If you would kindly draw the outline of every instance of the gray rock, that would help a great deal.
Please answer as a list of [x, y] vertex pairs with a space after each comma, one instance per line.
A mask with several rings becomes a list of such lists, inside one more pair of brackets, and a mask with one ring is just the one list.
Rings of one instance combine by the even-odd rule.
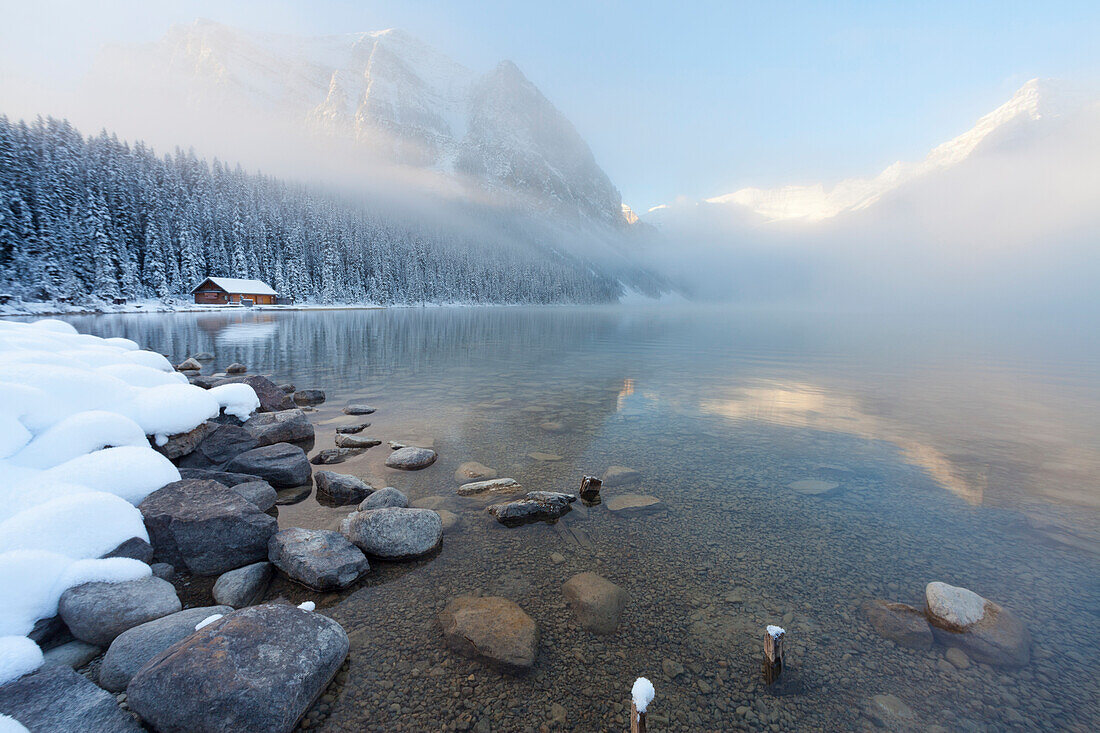
[[214, 584], [212, 594], [217, 603], [237, 608], [242, 608], [260, 602], [274, 574], [274, 569], [270, 562], [261, 561], [222, 574]]
[[290, 383], [286, 383], [284, 384], [278, 385], [279, 389], [288, 394], [293, 394], [296, 390], [295, 384]]
[[172, 584], [159, 578], [147, 577], [136, 580], [116, 583], [98, 582], [85, 583], [68, 589], [62, 594], [59, 603], [59, 615], [76, 639], [102, 647], [108, 646], [120, 633], [140, 624], [180, 610], [181, 603]]
[[227, 464], [226, 469], [235, 472], [247, 473], [259, 476], [276, 488], [299, 486], [310, 482], [311, 468], [305, 452], [299, 447], [289, 443], [277, 443], [271, 445], [255, 448], [237, 456]]
[[233, 609], [227, 605], [220, 605], [187, 609], [135, 626], [117, 637], [111, 644], [100, 666], [98, 684], [110, 692], [120, 692], [125, 690], [132, 677], [149, 661], [164, 650], [195, 632], [195, 626], [211, 615], [232, 613]]
[[176, 366], [176, 370], [181, 372], [192, 371], [197, 371], [201, 370], [202, 366], [198, 361], [193, 358], [188, 358]]
[[1011, 612], [967, 589], [933, 581], [926, 588], [926, 614], [936, 639], [945, 645], [961, 648], [970, 659], [996, 666], [1017, 667], [1030, 662], [1030, 634], [1022, 622]]
[[533, 665], [537, 655], [539, 632], [534, 620], [515, 603], [505, 598], [461, 596], [451, 600], [439, 616], [445, 642], [453, 650], [466, 656], [478, 659], [504, 671], [515, 673], [525, 671]]
[[917, 609], [901, 603], [893, 603], [883, 600], [866, 601], [862, 606], [862, 611], [877, 633], [901, 646], [925, 650], [930, 649], [933, 643], [932, 631], [923, 613]]
[[257, 441], [258, 446], [264, 446], [282, 442], [291, 443], [307, 442], [315, 439], [315, 429], [304, 413], [298, 409], [274, 412], [258, 413], [249, 418], [243, 426]]
[[294, 402], [299, 405], [305, 405], [312, 406], [320, 404], [324, 402], [326, 398], [325, 392], [318, 389], [306, 389], [294, 392], [293, 397]]
[[291, 579], [308, 587], [322, 592], [342, 589], [352, 584], [370, 569], [364, 553], [340, 533], [328, 530], [312, 530], [300, 528], [290, 528], [279, 532], [271, 538], [269, 545], [269, 560]]
[[81, 668], [103, 652], [102, 647], [75, 640], [44, 651], [44, 663], [65, 666], [75, 670]]
[[229, 377], [212, 380], [208, 383], [208, 388], [233, 383], [243, 383], [252, 386], [260, 401], [260, 412], [277, 412], [295, 409], [295, 404], [291, 396], [283, 391], [268, 378], [258, 375], [246, 376]]
[[336, 429], [337, 434], [347, 434], [345, 435], [355, 434], [360, 432], [368, 427], [370, 427], [371, 423], [365, 421], [348, 425], [338, 426]]
[[491, 505], [485, 510], [506, 526], [516, 526], [532, 522], [555, 520], [571, 510], [570, 504], [577, 500], [575, 495], [557, 492], [535, 491], [526, 494], [522, 499]]
[[496, 470], [482, 464], [476, 461], [466, 461], [459, 465], [454, 474], [456, 481], [461, 484], [472, 482], [480, 482], [497, 478], [499, 474]]
[[179, 468], [182, 480], [207, 480], [214, 481], [227, 487], [233, 487], [242, 483], [253, 482], [263, 480], [258, 476], [249, 474], [219, 471], [207, 469], [191, 468]]
[[154, 553], [152, 546], [144, 539], [136, 537], [127, 540], [103, 556], [105, 558], [121, 557], [135, 559], [148, 564], [152, 562]]
[[211, 361], [215, 358], [213, 355], [207, 352], [202, 352], [192, 355], [190, 358], [200, 362]]
[[113, 695], [97, 686], [85, 677], [62, 665], [45, 665], [37, 670], [0, 687], [0, 713], [13, 717], [34, 733], [141, 733], [143, 729], [133, 718], [122, 711]]
[[238, 567], [266, 559], [268, 540], [277, 530], [277, 521], [233, 490], [212, 481], [185, 480], [169, 484], [151, 494], [139, 505], [158, 561], [167, 562], [199, 575], [217, 575]]
[[234, 375], [239, 374], [243, 374], [247, 372], [247, 368], [243, 363], [235, 362], [226, 367], [225, 371], [228, 374]]
[[188, 432], [169, 436], [167, 442], [163, 445], [158, 446], [153, 444], [154, 449], [174, 461], [193, 452], [202, 441], [216, 428], [217, 424], [209, 421], [205, 421]]
[[407, 497], [404, 493], [393, 487], [385, 487], [374, 492], [359, 504], [358, 511], [365, 511], [389, 507], [406, 508], [410, 505]]
[[619, 486], [628, 485], [640, 482], [641, 478], [640, 472], [631, 468], [620, 466], [610, 466], [605, 472], [601, 478], [604, 486], [609, 488]]
[[455, 491], [460, 496], [471, 496], [483, 494], [491, 495], [503, 495], [519, 493], [524, 490], [522, 485], [513, 478], [495, 478], [487, 480], [476, 481], [463, 484]]
[[441, 518], [436, 512], [424, 509], [388, 507], [351, 513], [343, 522], [342, 533], [367, 555], [393, 560], [408, 559], [418, 557], [434, 551], [441, 545], [443, 531]]
[[127, 689], [128, 704], [151, 727], [161, 733], [269, 731], [273, 733], [289, 733], [328, 685], [347, 656], [349, 639], [338, 623], [322, 615], [279, 604], [267, 604], [236, 611], [199, 630], [156, 656], [134, 676]]
[[349, 404], [343, 408], [343, 413], [350, 415], [367, 415], [375, 412], [375, 408], [362, 404], [356, 404]]
[[892, 694], [878, 694], [866, 701], [864, 707], [867, 714], [877, 725], [891, 731], [904, 731], [913, 730], [916, 723], [916, 715], [906, 703]]
[[381, 444], [380, 440], [357, 435], [347, 434], [337, 434], [335, 440], [336, 447], [358, 450], [364, 450]]
[[317, 498], [319, 502], [327, 506], [343, 506], [353, 504], [357, 504], [366, 498], [374, 491], [373, 487], [354, 476], [327, 471], [317, 471], [314, 475], [314, 480], [317, 490]]
[[412, 446], [408, 446], [394, 451], [386, 458], [385, 465], [391, 468], [410, 471], [422, 469], [432, 465], [438, 456], [434, 450]]
[[214, 468], [222, 466], [241, 454], [258, 447], [260, 442], [241, 426], [233, 425], [218, 425], [198, 445], [194, 452], [182, 458], [180, 462], [181, 466], [200, 468]]
[[276, 504], [278, 493], [267, 481], [259, 481], [251, 481], [237, 484], [229, 488], [256, 506], [261, 511], [266, 512]]
[[169, 581], [175, 576], [175, 570], [174, 566], [168, 563], [158, 562], [150, 565], [153, 576], [159, 578]]
[[353, 452], [349, 449], [345, 448], [334, 448], [330, 449], [324, 449], [318, 452], [310, 461], [313, 465], [330, 465], [344, 462]]
[[601, 634], [610, 634], [616, 631], [624, 608], [629, 598], [627, 593], [619, 586], [593, 572], [585, 572], [573, 576], [563, 584], [562, 589], [567, 606], [572, 610], [580, 626], [590, 632]]

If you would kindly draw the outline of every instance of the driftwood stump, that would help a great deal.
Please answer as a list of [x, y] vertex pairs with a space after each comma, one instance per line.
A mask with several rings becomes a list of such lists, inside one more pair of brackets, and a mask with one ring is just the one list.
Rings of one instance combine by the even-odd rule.
[[631, 702], [630, 711], [631, 733], [646, 733], [646, 713], [639, 713], [633, 700]]
[[601, 502], [600, 495], [602, 484], [601, 480], [592, 476], [583, 476], [579, 493], [582, 501], [586, 504], [598, 504]]
[[764, 637], [764, 655], [762, 668], [765, 684], [772, 684], [780, 678], [784, 664], [784, 651], [783, 644], [786, 632], [781, 628], [773, 626], [767, 626]]

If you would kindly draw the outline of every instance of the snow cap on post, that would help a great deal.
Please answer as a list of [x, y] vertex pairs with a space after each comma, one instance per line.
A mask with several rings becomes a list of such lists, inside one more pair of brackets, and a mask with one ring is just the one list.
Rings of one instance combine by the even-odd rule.
[[646, 677], [639, 677], [635, 682], [632, 689], [632, 697], [636, 710], [640, 713], [645, 713], [648, 705], [653, 699], [655, 695], [655, 690], [653, 685]]

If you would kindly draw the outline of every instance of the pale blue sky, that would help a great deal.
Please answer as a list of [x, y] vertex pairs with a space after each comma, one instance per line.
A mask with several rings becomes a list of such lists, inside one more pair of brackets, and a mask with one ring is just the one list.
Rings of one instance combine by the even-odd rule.
[[488, 69], [500, 59], [511, 58], [576, 125], [629, 204], [641, 210], [681, 195], [694, 198], [716, 195], [744, 186], [805, 182], [874, 173], [896, 159], [918, 158], [935, 144], [967, 129], [976, 118], [1005, 101], [1020, 84], [1035, 76], [1062, 78], [1092, 86], [1100, 76], [1100, 1], [993, 2], [618, 2], [610, 0], [535, 2], [479, 0], [449, 2], [318, 0], [308, 2], [108, 0], [104, 2], [44, 0], [0, 0], [0, 72], [61, 87], [74, 83], [98, 47], [106, 42], [156, 39], [172, 23], [203, 17], [256, 30], [314, 34], [402, 27], [476, 70]]

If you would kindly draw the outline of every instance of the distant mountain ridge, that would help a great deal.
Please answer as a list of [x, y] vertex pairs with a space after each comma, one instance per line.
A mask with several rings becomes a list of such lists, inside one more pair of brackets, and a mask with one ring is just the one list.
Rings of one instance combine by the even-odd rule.
[[169, 92], [189, 108], [216, 117], [242, 111], [260, 118], [276, 118], [308, 135], [350, 144], [385, 162], [429, 172], [564, 220], [594, 221], [619, 228], [625, 227], [620, 195], [576, 129], [511, 62], [505, 61], [486, 73], [477, 74], [401, 30], [394, 30], [321, 37], [257, 34], [202, 20], [174, 27], [159, 41], [141, 46], [115, 46], [103, 53], [92, 72], [93, 82], [103, 88], [124, 89], [140, 74], [145, 85]]
[[[829, 186], [824, 184], [792, 185], [769, 189], [750, 187], [707, 199], [699, 204], [728, 209], [736, 217], [756, 217], [760, 223], [791, 221], [816, 222], [869, 208], [893, 192], [928, 175], [954, 168], [982, 150], [1011, 141], [1015, 136], [1025, 135], [1043, 121], [1073, 113], [1085, 104], [1085, 98], [1064, 88], [1053, 80], [1032, 79], [1019, 88], [1007, 102], [981, 118], [970, 130], [936, 147], [922, 160], [915, 162], [897, 161], [872, 178], [848, 178]], [[651, 213], [664, 214], [668, 206], [651, 208]]]

